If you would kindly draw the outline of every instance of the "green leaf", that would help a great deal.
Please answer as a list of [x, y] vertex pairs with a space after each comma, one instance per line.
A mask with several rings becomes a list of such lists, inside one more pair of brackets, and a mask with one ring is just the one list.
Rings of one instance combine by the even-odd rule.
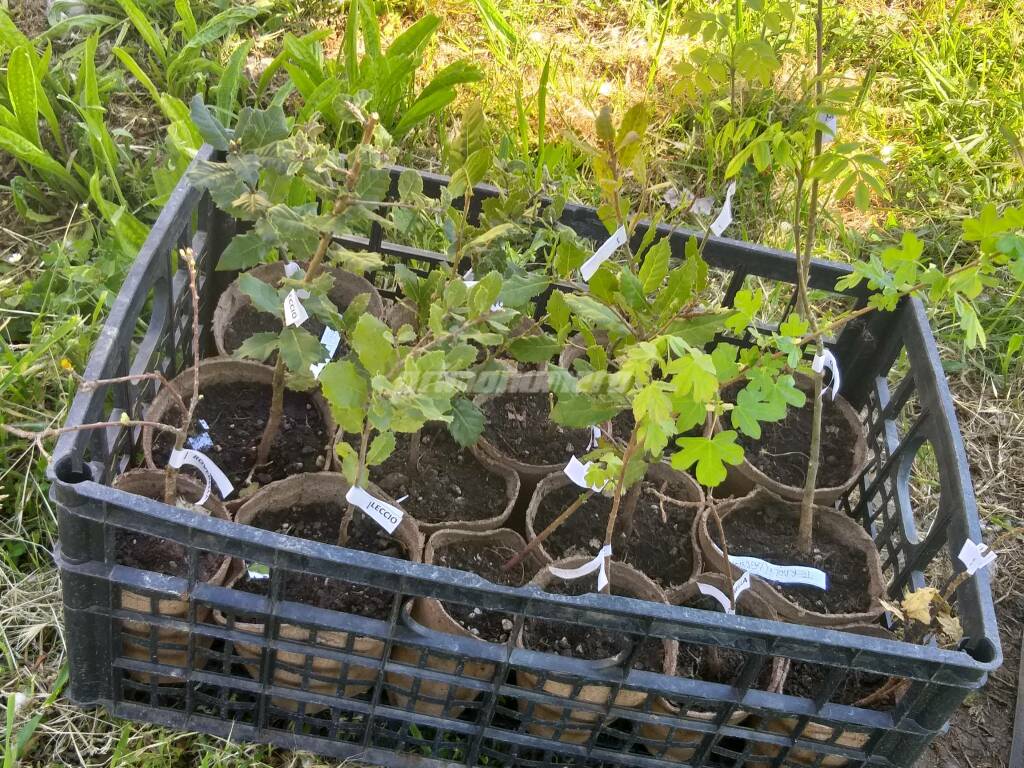
[[514, 275], [504, 280], [498, 299], [505, 307], [516, 308], [523, 307], [531, 300], [543, 292], [549, 284], [549, 279], [544, 273], [533, 273], [524, 275]]
[[163, 35], [150, 21], [148, 15], [141, 10], [132, 0], [117, 0], [128, 18], [146, 43], [153, 51], [164, 66], [167, 62], [166, 43]]
[[264, 110], [247, 107], [240, 112], [235, 131], [235, 138], [243, 151], [250, 151], [264, 147], [274, 142], [287, 138], [289, 134], [287, 120], [283, 108], [279, 105], [273, 105]]
[[529, 363], [537, 363], [546, 362], [559, 355], [563, 346], [558, 340], [546, 335], [535, 335], [533, 336], [524, 336], [514, 339], [509, 346], [509, 352], [517, 361]]
[[471, 317], [477, 317], [489, 311], [496, 301], [500, 292], [502, 283], [500, 275], [496, 272], [490, 272], [482, 278], [470, 289], [468, 298]]
[[347, 432], [361, 432], [369, 394], [369, 383], [360, 373], [355, 364], [347, 359], [327, 363], [321, 373], [319, 379], [324, 395], [338, 424]]
[[190, 112], [192, 120], [205, 142], [209, 143], [214, 149], [221, 151], [227, 151], [229, 147], [229, 137], [225, 128], [213, 114], [209, 107], [205, 104], [201, 95], [197, 94], [192, 99]]
[[627, 304], [634, 312], [640, 313], [645, 311], [648, 307], [646, 297], [641, 283], [633, 273], [627, 269], [623, 269], [620, 273], [619, 285], [621, 293]]
[[392, 335], [389, 328], [381, 321], [369, 314], [364, 314], [358, 321], [351, 337], [352, 346], [364, 367], [372, 374], [384, 374], [394, 365], [397, 359], [397, 354], [392, 345]]
[[[346, 480], [351, 484], [356, 484], [359, 470], [358, 454], [353, 446], [344, 440], [338, 440], [335, 444], [335, 451], [341, 461], [342, 467], [342, 472]], [[355, 432], [361, 432], [362, 427], [361, 425], [349, 430]]]
[[259, 235], [253, 232], [242, 234], [236, 234], [223, 252], [216, 268], [219, 271], [231, 271], [248, 269], [262, 263], [270, 251], [270, 246], [263, 241]]
[[669, 238], [664, 237], [648, 249], [639, 273], [639, 279], [642, 285], [644, 293], [649, 295], [661, 287], [662, 282], [668, 274], [670, 251]]
[[261, 362], [266, 360], [279, 346], [278, 334], [273, 332], [259, 332], [245, 339], [233, 354], [237, 357], [256, 360]]
[[484, 429], [484, 417], [482, 412], [470, 399], [460, 398], [452, 402], [452, 419], [448, 426], [450, 432], [452, 436], [460, 446], [467, 447], [476, 443]]
[[394, 452], [396, 445], [396, 441], [394, 433], [390, 431], [386, 431], [378, 434], [374, 437], [367, 451], [366, 458], [366, 465], [369, 467], [376, 466], [384, 462]]
[[[246, 41], [235, 48], [225, 66], [216, 89], [216, 104], [222, 115], [226, 119], [234, 113], [234, 107], [239, 98], [240, 90], [246, 81], [244, 77], [244, 66], [254, 41]], [[240, 100], [244, 102], [244, 97]]]
[[552, 420], [565, 426], [580, 428], [586, 428], [607, 421], [622, 411], [622, 405], [588, 395], [583, 396], [565, 393], [558, 395], [558, 399], [550, 414]]
[[726, 464], [739, 465], [743, 460], [743, 448], [736, 443], [737, 432], [730, 430], [720, 432], [711, 438], [703, 437], [682, 437], [676, 440], [680, 450], [672, 456], [671, 463], [674, 468], [685, 471], [696, 464], [696, 479], [702, 486], [711, 487], [719, 485], [726, 477]]
[[628, 335], [628, 329], [619, 317], [610, 309], [587, 295], [566, 294], [562, 296], [572, 312], [590, 327], [596, 330], [604, 330], [617, 335]]
[[755, 439], [761, 439], [761, 429], [760, 422], [766, 422], [777, 421], [785, 416], [785, 406], [762, 399], [760, 391], [755, 387], [748, 386], [737, 393], [735, 406], [729, 414], [731, 424], [741, 432]]
[[283, 301], [279, 296], [277, 290], [267, 283], [249, 273], [244, 273], [238, 277], [238, 288], [251, 299], [255, 307], [261, 311], [269, 313], [280, 319], [283, 315]]
[[477, 236], [464, 245], [463, 252], [466, 253], [476, 249], [482, 248], [499, 238], [507, 236], [517, 231], [519, 227], [512, 223], [506, 222], [496, 226]]
[[690, 349], [689, 353], [670, 362], [665, 368], [666, 373], [671, 375], [676, 394], [680, 396], [691, 394], [697, 401], [708, 402], [718, 390], [719, 385], [716, 367], [714, 361], [710, 355], [698, 349]]
[[37, 146], [41, 146], [38, 124], [39, 120], [39, 107], [36, 75], [33, 67], [31, 55], [27, 47], [20, 47], [11, 53], [7, 66], [7, 85], [10, 101], [20, 129], [21, 135]]
[[51, 177], [58, 182], [64, 190], [74, 193], [81, 200], [88, 198], [88, 190], [47, 152], [5, 126], [0, 126], [0, 151], [5, 152], [34, 168], [43, 175]]
[[323, 362], [326, 356], [325, 350], [317, 338], [304, 328], [292, 326], [287, 326], [281, 332], [279, 338], [279, 353], [289, 371], [300, 373], [308, 373], [309, 367], [317, 363]]

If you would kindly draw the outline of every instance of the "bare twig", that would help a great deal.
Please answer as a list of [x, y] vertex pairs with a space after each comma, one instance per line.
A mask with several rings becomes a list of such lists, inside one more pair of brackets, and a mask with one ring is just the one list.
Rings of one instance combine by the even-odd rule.
[[578, 510], [594, 492], [586, 490], [577, 497], [572, 504], [568, 507], [539, 534], [530, 541], [525, 548], [502, 565], [502, 571], [508, 571], [520, 564], [530, 552], [537, 548]]

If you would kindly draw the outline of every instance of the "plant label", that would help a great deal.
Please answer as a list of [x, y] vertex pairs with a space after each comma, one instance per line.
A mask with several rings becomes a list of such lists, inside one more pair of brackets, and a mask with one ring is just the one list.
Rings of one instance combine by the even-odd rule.
[[[321, 337], [320, 341], [326, 352], [327, 361], [333, 360], [335, 354], [339, 345], [341, 337], [337, 331], [329, 327], [326, 327]], [[326, 365], [326, 362], [310, 364], [310, 370], [314, 378], [318, 379], [323, 369]]]
[[827, 573], [811, 567], [791, 565], [778, 565], [753, 557], [729, 556], [730, 562], [737, 567], [772, 582], [807, 585], [823, 590], [827, 590]]
[[585, 450], [590, 451], [598, 447], [599, 441], [602, 435], [601, 427], [593, 426], [591, 428], [591, 437]]
[[726, 614], [732, 615], [736, 613], [732, 602], [726, 594], [713, 585], [697, 581], [697, 586], [700, 593], [716, 600], [722, 607]]
[[[293, 279], [300, 269], [299, 264], [293, 261], [289, 261], [285, 265], [284, 269], [286, 277]], [[296, 291], [300, 299], [305, 299], [310, 296], [309, 292], [305, 290], [300, 289]]]
[[983, 543], [976, 543], [969, 539], [964, 544], [960, 551], [958, 557], [964, 565], [966, 570], [969, 575], [973, 575], [979, 570], [986, 567], [996, 560], [997, 554], [989, 549], [987, 545]]
[[270, 575], [268, 566], [260, 563], [248, 563], [246, 569], [247, 574], [251, 580], [260, 580], [269, 579]]
[[838, 361], [830, 350], [826, 349], [823, 353], [816, 354], [812, 362], [812, 370], [818, 373], [822, 373], [826, 368], [830, 372], [831, 376], [829, 385], [822, 390], [822, 396], [824, 397], [825, 392], [830, 392], [831, 400], [835, 400], [840, 390], [841, 382]]
[[198, 469], [205, 479], [205, 488], [202, 496], [197, 503], [201, 505], [209, 498], [212, 485], [216, 484], [222, 499], [225, 499], [233, 493], [234, 489], [229, 479], [213, 460], [198, 451], [190, 449], [177, 450], [173, 448], [168, 462], [171, 467], [178, 469], [187, 464]]
[[582, 463], [573, 455], [563, 470], [564, 474], [575, 484], [579, 487], [599, 492], [603, 489], [606, 483], [599, 486], [589, 484], [586, 479], [587, 474], [592, 462]]
[[735, 581], [733, 585], [732, 596], [733, 606], [738, 605], [738, 600], [741, 595], [751, 587], [751, 577], [749, 571], [745, 571], [741, 577]]
[[614, 252], [629, 240], [624, 226], [614, 232], [595, 252], [580, 268], [580, 273], [583, 280], [589, 282], [602, 263], [612, 256]]
[[834, 141], [837, 134], [837, 115], [830, 113], [819, 113], [817, 117], [818, 123], [822, 124], [821, 132], [822, 134], [822, 144], [826, 145]]
[[285, 326], [301, 326], [308, 319], [309, 315], [302, 304], [297, 291], [293, 289], [285, 296], [284, 304]]
[[722, 209], [719, 214], [709, 227], [711, 233], [716, 236], [720, 237], [732, 221], [732, 213], [731, 209], [732, 199], [736, 189], [736, 182], [731, 182], [727, 188], [725, 201]]
[[404, 511], [388, 503], [373, 496], [363, 489], [354, 486], [349, 489], [346, 495], [346, 500], [361, 509], [388, 533], [393, 533], [404, 517]]
[[204, 451], [212, 448], [214, 444], [208, 432], [202, 432], [188, 439], [186, 443], [187, 447], [199, 451]]
[[568, 569], [549, 567], [550, 573], [558, 578], [565, 580], [573, 580], [587, 575], [598, 570], [598, 591], [603, 590], [608, 583], [606, 561], [612, 557], [612, 545], [605, 545], [592, 560], [576, 568]]

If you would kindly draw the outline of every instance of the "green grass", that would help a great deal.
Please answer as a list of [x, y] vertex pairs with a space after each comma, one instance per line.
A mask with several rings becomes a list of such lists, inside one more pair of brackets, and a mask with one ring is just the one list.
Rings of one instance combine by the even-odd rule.
[[[830, 258], [855, 259], [913, 227], [939, 262], [958, 258], [960, 222], [986, 202], [1019, 203], [1024, 193], [1024, 6], [1013, 0], [920, 0], [888, 4], [881, 0], [858, 0], [828, 7], [829, 62], [857, 84], [870, 77], [870, 87], [856, 109], [840, 121], [841, 137], [863, 142], [885, 161], [886, 198], [874, 197], [866, 214], [842, 203], [827, 216], [817, 251]], [[76, 157], [47, 146], [62, 162], [93, 162], [90, 135], [107, 197], [126, 197], [122, 217], [88, 199], [70, 201], [43, 185], [31, 203], [52, 218], [42, 223], [20, 216], [9, 194], [0, 195], [0, 423], [31, 429], [59, 424], [75, 387], [59, 363], [67, 357], [80, 371], [131, 258], [124, 231], [113, 224], [130, 216], [151, 224], [187, 153], [186, 126], [168, 127], [175, 102], [154, 103], [153, 93], [130, 76], [108, 44], [124, 45], [159, 90], [168, 85], [186, 102], [192, 88], [216, 85], [201, 71], [166, 71], [158, 48], [184, 43], [171, 3], [139, 2], [157, 31], [141, 37], [117, 1], [95, 0], [88, 10], [110, 18], [89, 30], [100, 34], [96, 94], [103, 103], [86, 105], [100, 121], [89, 123], [69, 106], [85, 45], [56, 38], [48, 83], [68, 113], [67, 151], [82, 145]], [[498, 148], [505, 161], [522, 161], [541, 179], [583, 203], [597, 200], [588, 168], [569, 136], [591, 137], [594, 111], [607, 99], [620, 111], [645, 94], [654, 105], [656, 130], [647, 150], [652, 184], [720, 197], [729, 153], [715, 144], [728, 115], [728, 98], [687, 102], [679, 93], [674, 67], [692, 44], [679, 26], [680, 12], [706, 4], [688, 1], [455, 0], [430, 5], [443, 21], [423, 63], [426, 74], [464, 57], [483, 69], [484, 81], [464, 89], [454, 108], [478, 96], [493, 123], [505, 129]], [[57, 530], [44, 479], [44, 451], [0, 433], [0, 694], [26, 697], [5, 730], [5, 765], [167, 765], [318, 765], [318, 761], [265, 748], [226, 746], [219, 740], [115, 722], [101, 713], [83, 713], [54, 698], [64, 665], [58, 587], [49, 554]], [[971, 403], [983, 396], [986, 409], [1019, 409], [1022, 397], [1021, 299], [997, 293], [981, 307], [991, 341], [986, 352], [946, 356], [955, 392]], [[254, 40], [250, 60], [277, 55], [283, 32], [332, 27], [326, 46], [332, 54], [342, 43], [343, 20], [335, 2], [280, 0], [255, 26], [226, 31], [207, 51], [221, 68], [242, 41]], [[736, 199], [733, 235], [784, 247], [792, 245], [786, 206], [792, 191], [782, 178], [750, 174]], [[403, 142], [403, 162], [436, 170], [450, 121], [418, 127]], [[763, 121], [793, 109], [793, 92], [780, 87], [749, 91], [744, 115]], [[423, 2], [377, 3], [385, 43], [426, 10]], [[981, 499], [983, 513], [999, 522], [1020, 514], [1024, 492], [1008, 478], [1005, 491]], [[1002, 427], [981, 425], [964, 412], [970, 454], [979, 464]], [[787, 40], [790, 51], [807, 50], [812, 32], [806, 12]], [[201, 27], [219, 11], [217, 2], [193, 0], [191, 9]], [[956, 340], [948, 319], [935, 317], [941, 340]], [[3, 179], [24, 171], [0, 154]], [[257, 89], [245, 83], [242, 101], [251, 101]]]

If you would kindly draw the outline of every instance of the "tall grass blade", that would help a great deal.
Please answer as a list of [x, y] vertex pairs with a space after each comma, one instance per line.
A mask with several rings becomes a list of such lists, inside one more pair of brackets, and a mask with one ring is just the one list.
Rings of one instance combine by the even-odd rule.
[[22, 135], [36, 146], [41, 147], [39, 128], [39, 112], [37, 79], [28, 46], [21, 46], [13, 51], [8, 62], [7, 85], [9, 98]]
[[[237, 47], [232, 53], [225, 67], [216, 90], [216, 106], [219, 111], [222, 120], [227, 121], [233, 116], [235, 104], [239, 101], [239, 93], [244, 83], [243, 70], [248, 55], [253, 45], [253, 41], [246, 41]], [[240, 101], [244, 103], [244, 98]]]
[[162, 65], [166, 66], [167, 62], [166, 41], [163, 35], [150, 21], [147, 15], [135, 4], [134, 0], [116, 0], [129, 20], [149, 47], [156, 55]]
[[550, 72], [551, 49], [549, 50], [541, 74], [537, 98], [538, 104], [538, 153], [535, 171], [535, 187], [539, 189], [543, 180], [543, 172], [546, 162], [546, 122], [548, 87]]
[[515, 45], [518, 39], [514, 30], [491, 0], [473, 0], [475, 5], [484, 23], [494, 36], [500, 39], [505, 45]]
[[59, 183], [60, 187], [67, 191], [72, 192], [80, 199], [87, 197], [88, 193], [84, 186], [61, 164], [54, 159], [49, 153], [33, 144], [19, 134], [4, 126], [0, 126], [0, 150], [9, 154], [18, 160], [33, 168], [41, 174]]

